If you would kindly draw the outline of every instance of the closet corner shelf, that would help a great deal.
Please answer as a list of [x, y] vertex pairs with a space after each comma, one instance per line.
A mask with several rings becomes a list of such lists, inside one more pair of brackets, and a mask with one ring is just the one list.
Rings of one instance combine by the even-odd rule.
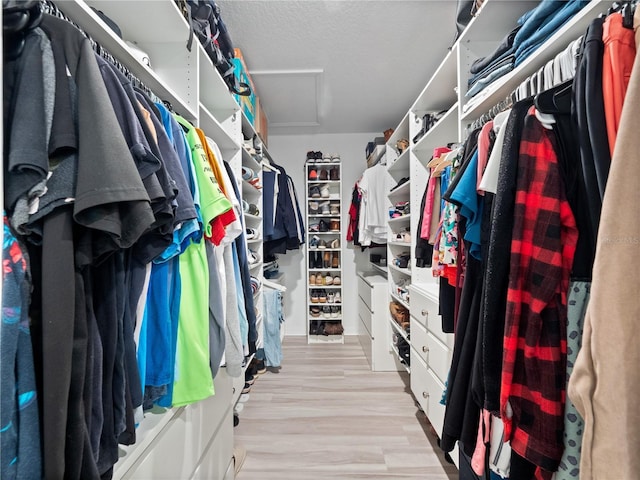
[[387, 171], [393, 176], [404, 176], [404, 173], [408, 173], [410, 168], [409, 155], [410, 148], [407, 148], [397, 157], [395, 161], [387, 165]]
[[408, 214], [397, 217], [388, 219], [388, 223], [391, 225], [395, 224], [404, 223], [410, 220], [411, 215], [410, 213]]
[[448, 108], [452, 104], [457, 101], [457, 92], [454, 86], [457, 85], [457, 53], [458, 45], [457, 42], [446, 55], [437, 69], [412, 106], [410, 110], [421, 120], [422, 116], [427, 113], [440, 111]]
[[272, 277], [268, 278], [265, 277], [266, 280], [269, 280], [275, 283], [276, 283], [284, 277], [284, 273], [283, 272], [279, 272], [278, 274]]
[[256, 269], [257, 267], [261, 267], [263, 266], [263, 262], [260, 261], [253, 264], [249, 264], [249, 269], [252, 270]]
[[[593, 0], [581, 10], [550, 37], [532, 54], [513, 70], [504, 76], [499, 78], [480, 93], [477, 101], [468, 100], [474, 104], [461, 114], [461, 120], [469, 121], [474, 120], [494, 105], [502, 100], [520, 85], [525, 78], [535, 72], [569, 45], [569, 43], [582, 35], [597, 13], [601, 11], [606, 3], [602, 0]], [[520, 2], [498, 2], [502, 4], [518, 3]], [[496, 0], [489, 0], [489, 5], [496, 2]]]
[[387, 146], [395, 146], [397, 141], [403, 138], [408, 138], [409, 134], [409, 112], [407, 111], [392, 134], [389, 139], [386, 143]]
[[242, 164], [247, 167], [255, 171], [261, 170], [262, 166], [259, 161], [254, 158], [245, 148], [242, 148]]
[[388, 267], [393, 271], [395, 271], [408, 276], [411, 276], [411, 269], [407, 268], [401, 268], [396, 266], [392, 264], [389, 264]]
[[389, 317], [389, 322], [392, 326], [392, 328], [398, 332], [403, 338], [405, 341], [410, 342], [408, 336], [407, 338], [407, 334], [402, 328], [393, 318]]
[[424, 135], [413, 147], [413, 152], [421, 160], [426, 160], [430, 159], [434, 149], [439, 146], [445, 145], [453, 141], [457, 140], [458, 132], [458, 102], [455, 102], [448, 110], [444, 116], [429, 130]]
[[399, 361], [402, 365], [408, 374], [411, 374], [411, 370], [409, 366], [404, 363], [401, 359], [398, 348], [391, 342], [390, 341], [390, 346], [393, 351], [394, 351], [396, 356], [399, 360]]
[[406, 182], [390, 192], [387, 196], [393, 203], [397, 199], [408, 198], [410, 194], [410, 182], [408, 181]]
[[390, 296], [396, 301], [402, 305], [408, 310], [410, 310], [410, 305], [396, 294], [392, 292], [390, 292]]

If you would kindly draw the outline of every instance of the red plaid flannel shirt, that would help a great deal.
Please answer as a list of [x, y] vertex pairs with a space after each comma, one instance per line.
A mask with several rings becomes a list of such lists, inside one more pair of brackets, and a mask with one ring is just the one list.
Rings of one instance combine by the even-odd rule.
[[555, 151], [555, 138], [553, 132], [543, 127], [536, 117], [533, 106], [526, 118], [520, 146], [507, 304], [501, 389], [501, 415], [505, 423], [505, 438], [511, 441], [511, 448], [523, 457], [544, 470], [556, 471], [563, 452], [564, 408], [566, 392], [566, 323], [569, 276], [578, 236], [575, 220], [566, 197]]

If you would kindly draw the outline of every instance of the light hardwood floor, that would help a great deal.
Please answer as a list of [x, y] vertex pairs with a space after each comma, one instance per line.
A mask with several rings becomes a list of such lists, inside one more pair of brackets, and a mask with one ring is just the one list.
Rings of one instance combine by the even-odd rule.
[[321, 480], [380, 479], [451, 480], [458, 477], [456, 468], [445, 461], [424, 414], [418, 410], [411, 395], [407, 372], [394, 373], [371, 372], [357, 337], [346, 337], [344, 345], [307, 345], [305, 337], [286, 337], [283, 347], [283, 365], [277, 372], [271, 371], [259, 376], [251, 390], [249, 400], [240, 414], [240, 423], [234, 430], [236, 442], [247, 449], [247, 457], [237, 480]]

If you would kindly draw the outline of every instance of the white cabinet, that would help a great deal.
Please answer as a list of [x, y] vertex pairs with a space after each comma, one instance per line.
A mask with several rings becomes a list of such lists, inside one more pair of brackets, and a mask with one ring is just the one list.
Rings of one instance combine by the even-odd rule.
[[387, 279], [379, 274], [359, 272], [358, 277], [358, 309], [359, 319], [362, 324], [364, 333], [360, 335], [360, 341], [373, 371], [397, 371], [402, 369], [400, 362], [390, 346], [391, 328], [389, 322], [389, 311], [387, 291], [388, 291]]

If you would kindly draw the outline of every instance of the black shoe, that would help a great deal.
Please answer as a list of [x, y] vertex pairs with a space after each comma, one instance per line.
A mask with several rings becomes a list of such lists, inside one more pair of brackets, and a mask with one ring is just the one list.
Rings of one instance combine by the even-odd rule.
[[317, 160], [321, 160], [323, 159], [323, 155], [321, 151], [317, 151], [316, 153], [315, 151], [315, 159]]
[[249, 393], [251, 389], [251, 385], [249, 383], [245, 383], [244, 387], [242, 391], [243, 395], [245, 393]]
[[234, 414], [233, 419], [233, 426], [235, 427], [239, 425], [239, 416], [236, 414]]
[[309, 189], [309, 197], [312, 198], [321, 198], [321, 194], [320, 189], [318, 186], [311, 186]]
[[328, 232], [329, 230], [329, 224], [324, 220], [320, 220], [319, 225], [319, 232]]
[[264, 360], [258, 360], [256, 364], [258, 374], [262, 374], [266, 372], [267, 370]]
[[318, 322], [314, 321], [312, 321], [310, 322], [309, 333], [311, 335], [315, 335], [317, 334]]

